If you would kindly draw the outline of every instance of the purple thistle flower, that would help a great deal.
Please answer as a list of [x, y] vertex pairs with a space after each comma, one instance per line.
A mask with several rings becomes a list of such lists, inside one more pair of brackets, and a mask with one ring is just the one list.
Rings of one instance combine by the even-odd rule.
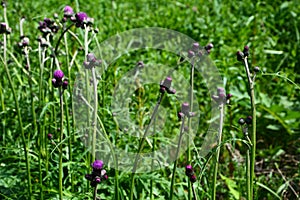
[[64, 17], [71, 17], [74, 13], [73, 9], [71, 8], [73, 7], [71, 7], [67, 5], [66, 7], [65, 5], [64, 12]]
[[75, 17], [76, 21], [75, 20], [76, 24], [76, 28], [77, 27], [85, 28], [82, 26], [87, 22], [88, 18], [87, 14], [84, 12], [80, 12], [76, 13]]
[[61, 81], [64, 76], [64, 75], [63, 71], [59, 70], [55, 70], [53, 76], [57, 81]]
[[77, 21], [80, 23], [82, 23], [85, 19], [86, 21], [88, 17], [86, 13], [84, 12], [78, 12], [75, 16]]
[[95, 160], [93, 164], [92, 163], [92, 168], [95, 170], [101, 170], [104, 164], [102, 160]]

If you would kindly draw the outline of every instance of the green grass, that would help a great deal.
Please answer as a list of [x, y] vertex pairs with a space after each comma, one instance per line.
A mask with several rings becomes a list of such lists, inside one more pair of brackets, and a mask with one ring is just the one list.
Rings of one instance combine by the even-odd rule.
[[[251, 115], [251, 107], [246, 73], [241, 63], [236, 60], [236, 52], [243, 49], [244, 45], [250, 46], [249, 67], [260, 66], [261, 72], [256, 75], [255, 89], [257, 120], [257, 134], [254, 199], [297, 199], [293, 191], [300, 191], [299, 178], [300, 128], [300, 99], [299, 95], [300, 75], [299, 61], [300, 47], [300, 4], [297, 0], [288, 2], [274, 1], [202, 1], [128, 1], [31, 1], [7, 2], [7, 20], [13, 32], [9, 35], [6, 49], [2, 46], [4, 35], [0, 35], [1, 46], [0, 83], [0, 199], [29, 199], [28, 179], [24, 149], [24, 140], [29, 149], [28, 153], [31, 178], [32, 199], [55, 199], [59, 197], [59, 171], [60, 133], [63, 133], [62, 145], [63, 199], [92, 199], [93, 191], [84, 175], [91, 173], [92, 155], [85, 145], [83, 127], [87, 127], [87, 122], [77, 120], [94, 117], [87, 110], [83, 102], [76, 101], [75, 83], [88, 87], [85, 80], [78, 82], [77, 73], [84, 77], [85, 72], [82, 66], [86, 52], [97, 50], [98, 44], [115, 35], [135, 28], [160, 27], [177, 31], [188, 36], [203, 46], [211, 42], [215, 45], [209, 56], [218, 69], [223, 79], [222, 83], [227, 92], [234, 95], [226, 106], [216, 188], [218, 199], [245, 199], [247, 190], [245, 162], [247, 147], [243, 142], [243, 133], [238, 124], [239, 118]], [[98, 115], [103, 124], [100, 130], [105, 130], [111, 143], [126, 152], [137, 152], [140, 139], [132, 136], [136, 134], [142, 135], [150, 120], [151, 115], [159, 94], [159, 81], [166, 77], [157, 77], [157, 70], [165, 71], [178, 63], [179, 56], [162, 50], [150, 49], [142, 49], [124, 54], [111, 64], [98, 81]], [[191, 151], [191, 160], [187, 161], [184, 151], [178, 159], [174, 184], [173, 199], [188, 199], [188, 180], [184, 171], [185, 165], [191, 163], [195, 170], [198, 180], [194, 185], [198, 199], [211, 199], [213, 171], [215, 159], [211, 159], [217, 150], [211, 146], [208, 154], [202, 157], [204, 136], [213, 120], [211, 96], [216, 90], [210, 92], [200, 72], [195, 71], [194, 82], [194, 93], [200, 116], [200, 121], [194, 122], [198, 127]], [[69, 88], [64, 93], [64, 102], [63, 131], [61, 125], [59, 91], [51, 85], [53, 70], [59, 67], [52, 61], [50, 48], [45, 51], [46, 60], [43, 68], [38, 48], [38, 22], [57, 13], [60, 20], [65, 5], [70, 5], [77, 11], [83, 11], [95, 19], [93, 27], [98, 28], [97, 39], [93, 39], [88, 50], [79, 51], [80, 43], [84, 45], [84, 31], [72, 26], [71, 31], [76, 34], [77, 40], [69, 32], [59, 45], [58, 61], [69, 82]], [[180, 94], [165, 96], [161, 103], [163, 109], [148, 132], [157, 132], [156, 144], [166, 145], [172, 142], [174, 153], [181, 125], [176, 116], [181, 107], [180, 88], [184, 88], [184, 81], [189, 81], [190, 73], [188, 64], [182, 63], [177, 72], [183, 76], [174, 77], [172, 85]], [[160, 167], [156, 171], [135, 175], [134, 199], [168, 199], [169, 195], [173, 165]], [[126, 74], [132, 73], [136, 63], [141, 60], [146, 64], [144, 70], [149, 70], [146, 77], [154, 81], [129, 94], [131, 101], [124, 101], [124, 106], [129, 108], [131, 123], [121, 123], [120, 118], [113, 115], [112, 102], [115, 98], [114, 89], [121, 83], [137, 84], [121, 78]], [[109, 145], [105, 151], [96, 153], [96, 158], [104, 160], [109, 179], [98, 186], [98, 195], [103, 199], [114, 199], [117, 190], [120, 199], [129, 199], [131, 182], [130, 166], [128, 171], [116, 171]], [[20, 40], [19, 20], [23, 15], [26, 19], [23, 26], [24, 33], [30, 40], [30, 49], [29, 57], [31, 68], [29, 72], [25, 69], [26, 60], [17, 44]], [[4, 55], [5, 49], [7, 53], [7, 66], [11, 79], [11, 86], [5, 68]], [[142, 152], [153, 152], [151, 147], [146, 141]], [[51, 44], [54, 48], [60, 34], [53, 36]], [[48, 140], [47, 133], [53, 134], [53, 141]], [[5, 20], [1, 13], [0, 22]], [[93, 132], [91, 123], [89, 133]], [[115, 179], [117, 172], [118, 187]], [[18, 116], [22, 119], [22, 128]], [[90, 96], [94, 95], [90, 89]], [[151, 142], [154, 137], [149, 136]]]

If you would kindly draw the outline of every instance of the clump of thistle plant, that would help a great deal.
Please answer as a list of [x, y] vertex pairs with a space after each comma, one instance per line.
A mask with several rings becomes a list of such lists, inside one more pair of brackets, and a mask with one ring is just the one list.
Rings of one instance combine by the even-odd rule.
[[242, 62], [244, 66], [248, 82], [248, 87], [250, 99], [252, 115], [250, 116], [252, 120], [252, 131], [250, 135], [251, 144], [250, 159], [250, 171], [247, 171], [247, 175], [249, 172], [249, 190], [247, 190], [247, 195], [248, 199], [252, 199], [254, 198], [253, 191], [253, 185], [255, 173], [254, 170], [255, 170], [255, 166], [256, 146], [256, 115], [255, 94], [254, 89], [256, 74], [260, 71], [260, 67], [255, 67], [253, 68], [253, 72], [251, 73], [248, 62], [248, 58], [250, 54], [249, 47], [250, 46], [245, 46], [242, 52], [241, 51], [237, 51], [236, 56], [237, 56], [237, 60]]
[[220, 112], [219, 117], [219, 126], [218, 133], [217, 137], [218, 137], [216, 150], [214, 167], [213, 170], [213, 174], [212, 193], [212, 199], [215, 200], [216, 198], [216, 186], [218, 170], [219, 160], [220, 152], [220, 148], [222, 140], [222, 135], [224, 120], [224, 115], [225, 105], [233, 95], [229, 94], [226, 95], [225, 90], [224, 88], [220, 87], [218, 88], [217, 89], [217, 93], [216, 95], [212, 95], [212, 99], [218, 104]]
[[103, 167], [104, 164], [102, 160], [96, 160], [91, 164], [92, 168], [92, 173], [90, 174], [86, 174], [85, 177], [89, 182], [90, 180], [90, 184], [94, 189], [94, 194], [93, 199], [96, 200], [97, 198], [97, 188], [98, 184], [99, 184], [108, 179], [108, 176], [106, 171]]

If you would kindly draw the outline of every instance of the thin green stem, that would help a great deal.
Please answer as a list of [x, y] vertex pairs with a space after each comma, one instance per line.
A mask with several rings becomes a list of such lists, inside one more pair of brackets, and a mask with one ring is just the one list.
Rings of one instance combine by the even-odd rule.
[[95, 187], [94, 187], [93, 200], [97, 200], [97, 188], [98, 184], [97, 183]]
[[197, 197], [194, 186], [192, 183], [191, 185], [193, 196], [193, 200], [197, 200]]
[[[194, 111], [193, 110], [193, 100], [194, 82], [194, 64], [195, 60], [193, 59], [191, 64], [190, 77], [190, 91], [189, 98], [190, 112]], [[192, 123], [192, 117], [188, 118], [188, 129], [189, 131], [187, 137], [187, 143], [188, 147], [187, 152], [187, 163], [189, 163], [191, 159], [191, 155], [190, 140], [191, 136], [190, 138]], [[192, 182], [188, 181], [188, 200], [192, 199], [191, 198], [191, 183]]]
[[251, 139], [252, 145], [250, 159], [250, 187], [251, 191], [250, 198], [252, 199], [254, 198], [253, 189], [253, 185], [255, 173], [255, 165], [256, 147], [256, 110], [255, 99], [254, 86], [254, 82], [251, 78], [251, 75], [249, 69], [247, 57], [245, 57], [244, 60], [244, 64], [248, 80], [250, 92], [251, 107], [252, 113], [252, 130]]
[[246, 174], [247, 190], [247, 200], [251, 200], [251, 187], [250, 168], [251, 168], [250, 165], [251, 161], [250, 163], [250, 151], [248, 147], [247, 146], [246, 157]]
[[143, 136], [140, 141], [138, 151], [136, 155], [132, 171], [131, 180], [130, 198], [130, 200], [133, 200], [134, 186], [135, 174], [137, 167], [138, 162], [140, 155], [141, 152], [144, 146], [145, 141], [148, 134], [149, 129], [153, 122], [154, 118], [155, 118], [159, 107], [164, 95], [164, 93], [161, 93], [159, 98], [155, 107], [149, 123], [145, 131]]
[[[69, 115], [69, 110], [68, 101], [66, 97], [64, 97], [66, 110], [66, 118], [67, 128], [68, 144], [69, 162], [72, 163], [72, 142], [73, 142], [71, 134], [71, 121]], [[66, 61], [68, 77], [68, 90], [70, 95], [70, 99], [72, 99], [71, 80], [71, 76], [69, 58], [68, 42], [67, 40], [66, 33], [64, 36], [65, 49], [66, 55]], [[74, 191], [74, 176], [72, 172], [71, 173], [71, 191]], [[73, 166], [69, 166], [69, 171], [72, 171], [71, 168]]]
[[[153, 171], [154, 167], [154, 161], [155, 151], [156, 141], [156, 137], [153, 137], [153, 141], [152, 154], [151, 167], [151, 171]], [[152, 178], [150, 181], [150, 199], [152, 200], [153, 198], [153, 184], [154, 182]], [[155, 117], [153, 124], [153, 136], [156, 132], [156, 119]]]
[[92, 124], [93, 128], [92, 145], [92, 160], [95, 160], [96, 156], [96, 144], [97, 124], [97, 120], [98, 102], [97, 84], [96, 74], [95, 71], [95, 67], [92, 67], [92, 78], [93, 82], [94, 96], [94, 105], [93, 120]]
[[215, 158], [215, 163], [213, 171], [213, 176], [212, 193], [212, 200], [216, 200], [216, 186], [218, 171], [219, 160], [220, 152], [220, 146], [222, 142], [222, 132], [223, 128], [224, 112], [224, 103], [222, 103], [219, 105], [220, 113], [220, 118], [218, 134], [218, 140]]
[[59, 199], [62, 200], [63, 198], [63, 186], [62, 182], [63, 176], [62, 159], [62, 152], [63, 146], [62, 148], [63, 134], [63, 91], [61, 87], [59, 88], [60, 104], [60, 129], [59, 146], [59, 151], [60, 149], [59, 156]]
[[28, 156], [29, 149], [28, 149], [25, 137], [23, 126], [22, 116], [20, 110], [19, 104], [19, 100], [16, 94], [12, 79], [11, 78], [9, 70], [8, 71], [6, 52], [7, 47], [6, 38], [6, 34], [3, 34], [4, 37], [3, 42], [3, 50], [4, 48], [3, 58], [1, 57], [2, 62], [3, 62], [6, 73], [8, 78], [9, 84], [13, 94], [13, 96], [15, 103], [15, 107], [17, 111], [18, 121], [20, 129], [24, 152], [25, 154], [26, 168], [27, 172], [28, 190], [28, 198], [31, 199], [32, 199], [32, 189], [31, 180], [30, 165], [29, 154]]
[[170, 191], [169, 200], [172, 200], [173, 198], [174, 188], [174, 184], [176, 171], [178, 158], [180, 150], [182, 139], [183, 133], [184, 135], [184, 131], [185, 115], [182, 120], [181, 128], [180, 130], [180, 134], [177, 147], [176, 151], [174, 164], [173, 169], [171, 181]]

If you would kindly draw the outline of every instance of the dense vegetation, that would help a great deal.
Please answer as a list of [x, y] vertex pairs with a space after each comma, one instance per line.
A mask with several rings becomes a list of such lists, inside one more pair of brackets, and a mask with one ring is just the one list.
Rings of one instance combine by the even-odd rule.
[[[171, 190], [174, 199], [193, 199], [191, 184], [198, 199], [211, 199], [214, 187], [213, 180], [217, 152], [220, 150], [216, 187], [216, 199], [247, 199], [247, 180], [246, 165], [249, 142], [245, 138], [239, 119], [252, 115], [249, 85], [243, 62], [238, 61], [236, 53], [243, 50], [245, 45], [249, 47], [249, 67], [252, 73], [255, 66], [260, 68], [256, 73], [254, 93], [256, 102], [256, 153], [254, 191], [254, 199], [298, 199], [300, 188], [300, 96], [300, 61], [298, 57], [300, 50], [300, 5], [299, 1], [220, 1], [216, 0], [204, 1], [103, 1], [24, 1], [2, 3], [0, 20], [1, 24], [0, 35], [0, 125], [1, 156], [0, 161], [0, 199], [56, 199], [62, 196], [66, 199], [92, 199], [94, 190], [92, 168], [102, 170], [102, 164], [96, 163], [91, 167], [95, 159], [102, 160], [107, 174], [102, 176], [97, 192], [101, 199], [136, 199], [169, 199]], [[184, 117], [177, 115], [180, 110], [187, 117], [183, 103], [191, 101], [188, 97], [193, 57], [188, 51], [196, 41], [204, 48], [199, 66], [206, 66], [205, 71], [195, 70], [193, 78], [193, 109], [197, 117], [186, 119], [186, 124], [193, 133], [190, 149], [182, 148], [176, 161], [177, 141], [184, 132]], [[130, 174], [137, 158], [129, 155], [133, 152], [151, 153], [154, 148], [169, 147], [165, 152], [160, 152], [156, 157], [167, 162], [156, 165], [150, 162], [149, 167], [156, 166], [155, 170], [149, 170], [145, 173]], [[132, 37], [130, 30], [143, 28], [141, 33], [152, 36], [141, 41], [151, 47], [128, 51], [122, 44], [130, 44]], [[219, 116], [211, 110], [224, 105], [224, 123], [222, 127], [222, 142], [217, 144], [218, 127], [210, 140], [205, 139], [212, 124], [218, 123]], [[62, 21], [66, 4], [71, 6], [77, 14], [82, 11], [95, 20], [82, 24], [79, 16], [72, 22], [69, 17]], [[169, 46], [173, 41], [163, 40], [169, 29], [190, 38], [185, 41], [176, 41], [176, 46]], [[212, 95], [220, 94], [220, 87], [233, 96], [227, 103], [214, 101]], [[172, 68], [177, 70], [172, 76], [172, 89], [178, 90], [175, 94], [159, 81], [165, 81]], [[115, 160], [117, 156], [132, 165], [117, 170]], [[192, 180], [191, 175], [186, 176], [185, 167], [190, 164], [198, 180]], [[91, 66], [95, 60], [85, 56], [93, 52], [101, 61]], [[157, 116], [152, 118], [158, 100], [163, 96]], [[158, 41], [162, 48], [153, 48], [156, 33], [159, 37]], [[99, 136], [95, 145], [92, 140], [94, 131]], [[108, 63], [105, 56], [109, 57], [111, 52], [115, 57]], [[44, 19], [49, 17], [51, 26], [39, 23], [48, 21]], [[54, 72], [58, 69], [64, 71], [64, 77]], [[252, 126], [249, 122], [249, 135], [251, 140]], [[183, 139], [182, 147], [187, 147], [188, 141]], [[140, 138], [149, 131], [146, 141]], [[97, 96], [93, 96], [95, 84], [97, 87]], [[139, 47], [139, 41], [131, 41], [135, 46]], [[167, 52], [164, 48], [172, 49], [177, 52]], [[114, 47], [122, 53], [111, 51]], [[146, 144], [140, 149], [141, 140]], [[96, 116], [91, 108], [97, 108]], [[141, 82], [136, 81], [133, 77], [139, 77]], [[160, 27], [165, 29], [153, 29], [149, 27]], [[212, 43], [214, 48], [208, 47]], [[143, 80], [150, 81], [143, 84]], [[173, 164], [175, 160], [176, 171]]]

